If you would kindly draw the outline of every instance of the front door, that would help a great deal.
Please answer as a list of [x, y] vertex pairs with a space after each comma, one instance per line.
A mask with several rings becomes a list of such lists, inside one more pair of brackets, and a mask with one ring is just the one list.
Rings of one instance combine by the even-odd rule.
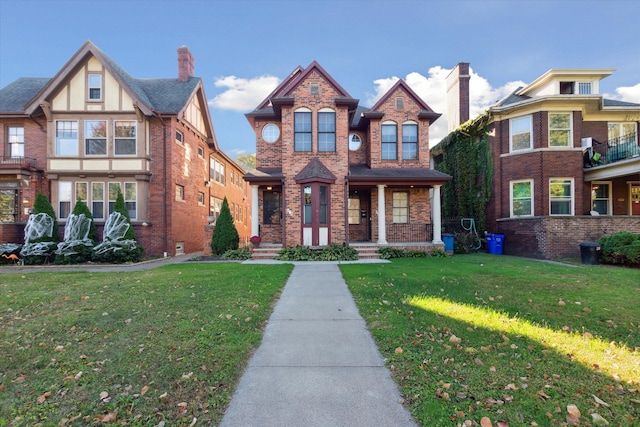
[[632, 184], [630, 187], [631, 214], [632, 215], [640, 215], [640, 184]]
[[302, 187], [302, 235], [303, 245], [308, 246], [325, 246], [329, 244], [329, 229], [330, 225], [329, 204], [329, 186], [321, 184], [307, 184]]

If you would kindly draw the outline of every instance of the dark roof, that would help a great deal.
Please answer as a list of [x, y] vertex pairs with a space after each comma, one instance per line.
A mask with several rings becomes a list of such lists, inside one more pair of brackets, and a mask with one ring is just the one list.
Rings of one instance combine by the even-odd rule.
[[442, 172], [433, 169], [425, 168], [371, 168], [365, 165], [351, 165], [348, 178], [350, 182], [377, 182], [381, 183], [400, 182], [412, 182], [418, 184], [435, 184], [450, 180], [452, 177]]
[[351, 123], [351, 127], [354, 128], [360, 128], [364, 123], [364, 113], [368, 112], [369, 108], [362, 106], [358, 106], [355, 111], [354, 116]]
[[336, 177], [317, 157], [313, 157], [309, 162], [295, 177], [296, 182], [299, 183], [306, 181], [313, 180], [317, 180], [329, 182], [335, 182]]
[[499, 101], [495, 104], [494, 103], [493, 107], [501, 107], [513, 104], [524, 101], [530, 99], [530, 97], [526, 96], [516, 95], [516, 91], [517, 92], [523, 88], [519, 87], [510, 94]]
[[603, 99], [603, 105], [606, 107], [640, 107], [640, 104], [636, 103], [629, 102], [610, 99]]
[[18, 79], [1, 89], [0, 90], [0, 113], [23, 113], [25, 105], [39, 93], [45, 85], [49, 82], [50, 78], [31, 78], [23, 77]]
[[176, 79], [165, 78], [147, 79], [134, 79], [135, 85], [132, 89], [139, 95], [143, 95], [148, 101], [150, 106], [156, 111], [174, 113], [179, 112], [185, 106], [201, 79], [197, 77], [189, 77], [188, 81], [183, 82]]
[[257, 168], [247, 173], [242, 177], [249, 182], [272, 182], [270, 183], [281, 182], [284, 178], [281, 168]]

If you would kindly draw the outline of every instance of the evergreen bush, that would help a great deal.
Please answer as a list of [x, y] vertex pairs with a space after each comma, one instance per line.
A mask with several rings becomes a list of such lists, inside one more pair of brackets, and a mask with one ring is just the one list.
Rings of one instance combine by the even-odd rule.
[[598, 240], [601, 247], [601, 261], [610, 264], [616, 264], [634, 266], [640, 267], [640, 234], [625, 231], [606, 236], [604, 236]]
[[57, 243], [60, 241], [59, 234], [59, 229], [57, 220], [56, 215], [52, 206], [47, 198], [44, 194], [39, 192], [36, 197], [34, 204], [34, 209], [33, 214], [44, 213], [50, 216], [53, 220], [53, 227], [52, 234], [51, 238], [47, 237], [43, 237], [31, 243], [43, 242], [47, 242], [49, 241]]
[[239, 235], [234, 223], [228, 204], [226, 197], [225, 197], [222, 204], [220, 214], [216, 221], [211, 242], [211, 247], [213, 255], [220, 255], [229, 250], [236, 250], [239, 246]]
[[72, 212], [73, 214], [78, 215], [84, 214], [86, 218], [90, 219], [91, 221], [89, 232], [87, 238], [91, 240], [95, 244], [98, 238], [97, 232], [94, 220], [92, 214], [87, 205], [86, 201], [78, 200], [76, 203]]

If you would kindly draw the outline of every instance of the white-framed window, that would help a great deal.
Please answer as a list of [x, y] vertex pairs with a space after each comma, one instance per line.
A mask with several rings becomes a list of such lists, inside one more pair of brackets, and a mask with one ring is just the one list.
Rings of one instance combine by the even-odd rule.
[[137, 142], [136, 144], [137, 127], [135, 121], [116, 120], [114, 123], [114, 155], [136, 155], [136, 151]]
[[399, 191], [397, 192], [393, 192], [392, 197], [392, 205], [393, 223], [409, 223], [409, 193], [405, 191]]
[[24, 127], [20, 126], [7, 126], [7, 140], [9, 144], [9, 153], [12, 158], [24, 157]]
[[219, 161], [214, 158], [210, 158], [210, 180], [213, 180], [225, 186], [226, 181], [225, 174], [226, 173], [225, 168], [225, 164]]
[[223, 202], [223, 200], [213, 196], [210, 196], [210, 216], [213, 217], [213, 223], [216, 221], [220, 214], [221, 209]]
[[609, 145], [616, 145], [626, 143], [637, 143], [637, 126], [636, 122], [608, 122], [608, 139]]
[[317, 113], [318, 127], [318, 152], [336, 152], [336, 116], [335, 111], [328, 109], [322, 109]]
[[534, 183], [531, 179], [528, 180], [510, 181], [510, 217], [520, 217], [533, 216], [534, 210], [533, 189]]
[[510, 151], [512, 152], [522, 150], [527, 150], [532, 148], [532, 117], [529, 115], [523, 117], [511, 119], [510, 122]]
[[182, 132], [178, 131], [176, 131], [175, 135], [175, 139], [178, 144], [183, 145], [184, 145], [184, 135]]
[[418, 124], [414, 122], [407, 122], [402, 124], [402, 160], [418, 160]]
[[593, 181], [591, 187], [591, 195], [592, 203], [591, 210], [598, 212], [601, 215], [611, 215], [612, 210], [611, 189], [611, 182]]
[[65, 121], [61, 120], [56, 122], [56, 155], [61, 156], [78, 156], [78, 121]]
[[124, 182], [124, 192], [123, 194], [125, 205], [128, 211], [130, 219], [137, 219], [137, 182]]
[[394, 122], [383, 122], [381, 128], [381, 160], [397, 160], [397, 147], [398, 143], [397, 132], [397, 124]]
[[357, 134], [350, 134], [349, 137], [349, 150], [352, 151], [357, 151], [361, 146], [362, 142], [361, 137]]
[[107, 120], [86, 120], [84, 124], [85, 154], [88, 155], [103, 156], [107, 154]]
[[585, 95], [592, 94], [592, 82], [577, 82], [577, 93], [581, 95]]
[[272, 123], [268, 123], [270, 124], [265, 125], [262, 130], [262, 138], [268, 143], [272, 143], [278, 140], [280, 136], [280, 131], [277, 125]]
[[104, 211], [104, 205], [105, 207], [104, 198], [105, 194], [104, 189], [104, 182], [91, 182], [91, 211], [93, 218], [97, 220], [99, 219], [101, 220], [105, 218]]
[[183, 185], [176, 184], [175, 189], [175, 200], [178, 201], [183, 201], [185, 200], [184, 187]]
[[572, 113], [549, 113], [548, 117], [549, 137], [549, 147], [572, 147]]
[[205, 194], [202, 192], [198, 192], [198, 205], [200, 206], [204, 206], [205, 202]]
[[88, 99], [92, 101], [98, 101], [102, 100], [102, 74], [88, 73]]
[[294, 111], [294, 151], [299, 152], [312, 152], [312, 112], [308, 109], [302, 108]]
[[549, 194], [550, 206], [549, 211], [550, 215], [574, 215], [574, 182], [573, 178], [553, 178], [549, 180]]
[[71, 212], [72, 204], [72, 182], [62, 181], [58, 181], [58, 218], [65, 221]]
[[81, 201], [85, 203], [86, 205], [88, 202], [88, 183], [86, 182], [76, 182], [75, 185], [75, 202]]
[[203, 147], [198, 145], [197, 154], [200, 159], [204, 159], [204, 155], [205, 151]]

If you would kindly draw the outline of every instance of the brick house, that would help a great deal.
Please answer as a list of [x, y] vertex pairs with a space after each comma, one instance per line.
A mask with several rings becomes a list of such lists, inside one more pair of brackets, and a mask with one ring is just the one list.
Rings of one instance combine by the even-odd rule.
[[[484, 121], [477, 120], [478, 125], [486, 126], [493, 165], [492, 195], [487, 210], [487, 231], [505, 234], [503, 253], [546, 259], [576, 257], [580, 255], [580, 242], [598, 240], [602, 235], [620, 231], [640, 232], [640, 147], [638, 141], [638, 123], [640, 119], [640, 104], [605, 99], [599, 92], [599, 81], [613, 73], [614, 69], [552, 69], [524, 87], [520, 88], [488, 109]], [[437, 168], [442, 160], [442, 142], [432, 150]], [[463, 63], [454, 69], [455, 73], [468, 74], [468, 64]], [[456, 85], [454, 91], [468, 91], [468, 86]]]
[[148, 256], [172, 255], [207, 250], [206, 228], [216, 217], [223, 198], [227, 196], [242, 239], [247, 241], [250, 229], [248, 214], [250, 195], [241, 177], [245, 172], [218, 148], [201, 78], [194, 77], [194, 58], [185, 46], [178, 49], [178, 78], [139, 79], [131, 76], [88, 40], [53, 78], [21, 78], [0, 89], [0, 243], [22, 243], [25, 225], [39, 191], [49, 198], [63, 230], [65, 220], [78, 199], [86, 201], [96, 222], [99, 236], [112, 209], [118, 189], [122, 192], [138, 239]]
[[430, 168], [429, 145], [429, 127], [439, 116], [401, 79], [371, 108], [361, 106], [315, 61], [305, 68], [298, 67], [253, 111], [245, 115], [256, 133], [256, 170], [244, 175], [252, 190], [252, 234], [261, 236], [264, 242], [292, 247], [298, 245], [317, 247], [334, 243], [343, 244], [367, 243], [374, 245], [400, 244], [425, 248], [442, 247], [440, 228], [440, 186], [451, 177]]

